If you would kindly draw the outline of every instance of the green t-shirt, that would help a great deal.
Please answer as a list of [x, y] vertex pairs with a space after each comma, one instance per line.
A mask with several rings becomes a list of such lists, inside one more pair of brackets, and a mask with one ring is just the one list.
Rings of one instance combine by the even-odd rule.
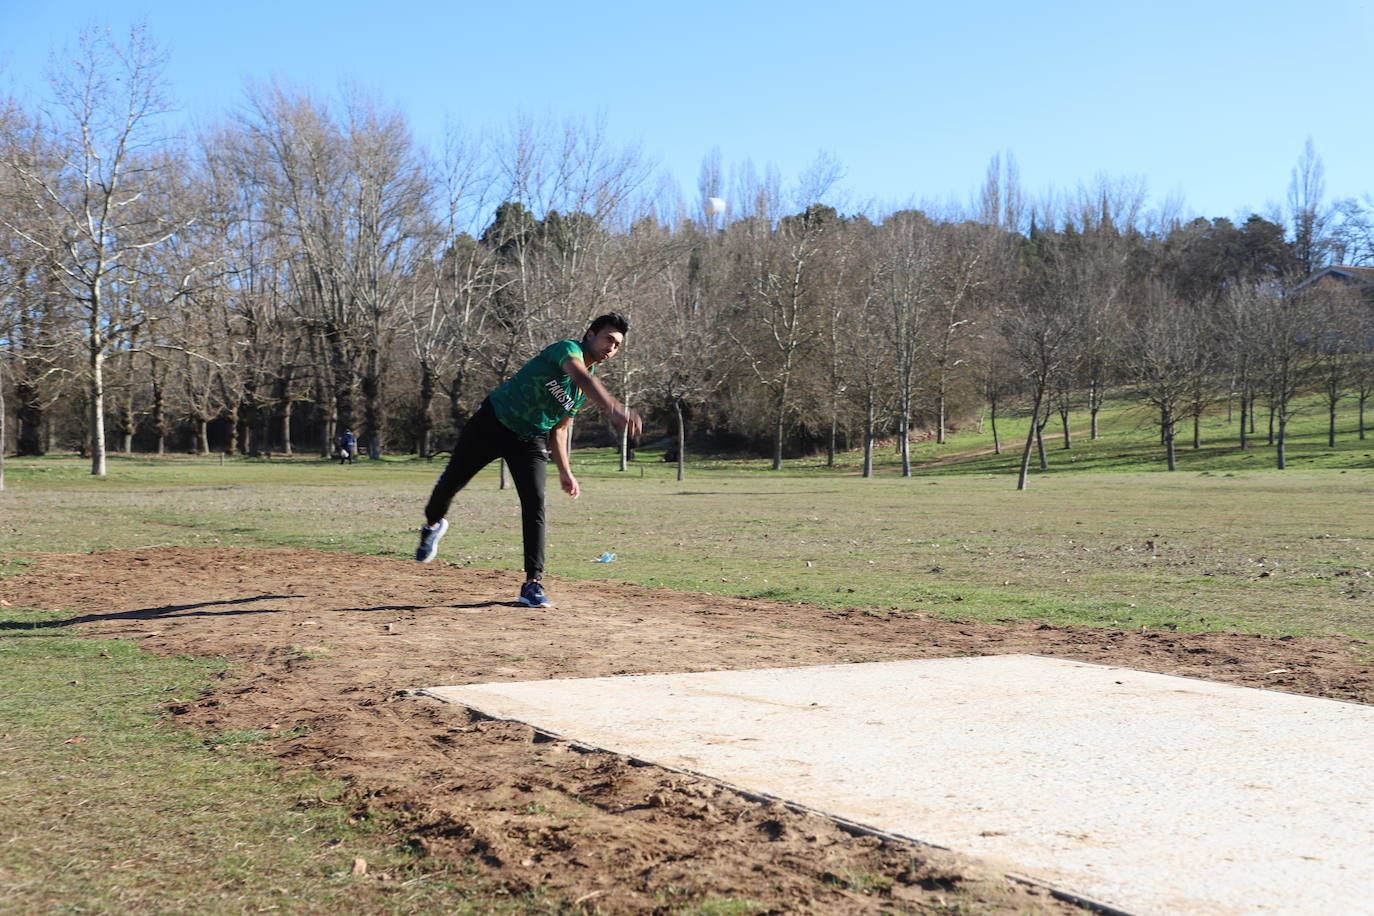
[[[586, 395], [563, 370], [562, 363], [570, 357], [585, 364], [583, 352], [578, 340], [566, 339], [551, 344], [529, 361], [513, 376], [494, 389], [488, 397], [498, 420], [518, 435], [524, 437], [543, 436], [565, 417], [576, 414], [585, 401]], [[595, 366], [587, 366], [588, 373], [594, 374]]]

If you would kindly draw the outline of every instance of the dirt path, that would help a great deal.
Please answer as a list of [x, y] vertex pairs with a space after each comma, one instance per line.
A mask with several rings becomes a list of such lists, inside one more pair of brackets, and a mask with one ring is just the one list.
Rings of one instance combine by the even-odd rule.
[[82, 555], [42, 555], [29, 572], [0, 581], [0, 598], [15, 606], [70, 610], [55, 626], [77, 632], [135, 639], [157, 654], [228, 655], [235, 665], [210, 695], [172, 707], [187, 726], [218, 731], [304, 727], [303, 733], [267, 744], [285, 766], [312, 765], [350, 781], [357, 806], [400, 812], [407, 830], [434, 856], [471, 859], [512, 889], [547, 887], [595, 913], [668, 913], [703, 894], [766, 900], [776, 912], [877, 913], [904, 906], [916, 912], [946, 912], [945, 904], [983, 902], [978, 912], [1071, 912], [1071, 908], [948, 853], [847, 834], [823, 818], [756, 802], [710, 784], [605, 754], [583, 754], [511, 724], [469, 720], [459, 709], [405, 694], [409, 688], [488, 681], [784, 666], [1026, 652], [1374, 703], [1374, 674], [1366, 644], [1340, 637], [1313, 639], [961, 623], [912, 614], [877, 617], [858, 611], [829, 612], [809, 606], [653, 590], [611, 582], [549, 582], [557, 607], [536, 611], [513, 603], [514, 574], [314, 551], [163, 548]]

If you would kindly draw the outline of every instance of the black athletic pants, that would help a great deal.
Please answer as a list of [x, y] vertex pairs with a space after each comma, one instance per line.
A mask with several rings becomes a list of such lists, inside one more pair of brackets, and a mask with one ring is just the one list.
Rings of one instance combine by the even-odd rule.
[[511, 472], [521, 505], [525, 571], [528, 579], [539, 579], [543, 571], [546, 535], [544, 495], [547, 464], [549, 456], [546, 437], [521, 438], [497, 420], [490, 403], [485, 401], [460, 433], [447, 466], [437, 481], [425, 509], [426, 522], [432, 525], [445, 516], [455, 494], [467, 484], [478, 471], [497, 458], [504, 459]]

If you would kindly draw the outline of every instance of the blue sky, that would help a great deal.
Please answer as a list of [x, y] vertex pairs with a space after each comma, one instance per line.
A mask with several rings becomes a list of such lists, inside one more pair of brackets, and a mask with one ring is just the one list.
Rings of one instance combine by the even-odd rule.
[[344, 79], [354, 80], [405, 111], [421, 140], [437, 139], [447, 119], [474, 129], [503, 129], [519, 112], [538, 118], [603, 118], [613, 140], [637, 144], [674, 177], [692, 202], [703, 157], [717, 147], [727, 168], [748, 160], [761, 172], [772, 165], [789, 185], [824, 151], [844, 167], [842, 210], [870, 203], [878, 212], [919, 201], [970, 201], [995, 153], [1014, 155], [1026, 193], [1065, 192], [1103, 176], [1144, 179], [1153, 204], [1181, 196], [1188, 213], [1231, 217], [1282, 205], [1292, 170], [1309, 136], [1325, 166], [1328, 198], [1374, 194], [1374, 70], [1367, 61], [1374, 30], [1374, 0], [1085, 2], [998, 3], [701, 0], [682, 4], [527, 0], [518, 3], [249, 0], [214, 5], [162, 0], [0, 0], [0, 85], [28, 100], [40, 97], [50, 52], [61, 53], [84, 25], [108, 25], [120, 33], [140, 19], [171, 57], [166, 76], [184, 113], [209, 120], [241, 102], [246, 81], [275, 79], [329, 93]]

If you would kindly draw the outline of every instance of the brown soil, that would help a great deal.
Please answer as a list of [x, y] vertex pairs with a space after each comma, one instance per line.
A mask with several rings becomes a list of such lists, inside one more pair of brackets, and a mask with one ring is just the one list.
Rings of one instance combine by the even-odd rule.
[[233, 664], [207, 696], [171, 708], [187, 726], [214, 731], [304, 728], [303, 733], [264, 743], [284, 766], [312, 766], [348, 781], [356, 810], [399, 813], [404, 829], [433, 856], [472, 861], [511, 890], [541, 887], [591, 913], [667, 913], [702, 897], [737, 897], [766, 902], [773, 912], [1069, 912], [1077, 909], [950, 853], [847, 832], [826, 819], [775, 803], [752, 800], [715, 784], [603, 753], [585, 753], [510, 723], [477, 720], [458, 708], [407, 694], [411, 688], [490, 681], [788, 666], [1005, 653], [1034, 653], [1362, 702], [1374, 702], [1370, 645], [1344, 637], [1302, 638], [1109, 630], [1016, 623], [989, 626], [904, 613], [881, 616], [783, 603], [654, 590], [610, 581], [550, 581], [556, 608], [533, 610], [512, 601], [518, 581], [512, 573], [311, 551], [167, 548], [39, 557], [27, 573], [0, 581], [0, 597], [14, 606], [72, 611], [54, 625], [93, 635], [136, 639], [154, 653], [229, 657]]

